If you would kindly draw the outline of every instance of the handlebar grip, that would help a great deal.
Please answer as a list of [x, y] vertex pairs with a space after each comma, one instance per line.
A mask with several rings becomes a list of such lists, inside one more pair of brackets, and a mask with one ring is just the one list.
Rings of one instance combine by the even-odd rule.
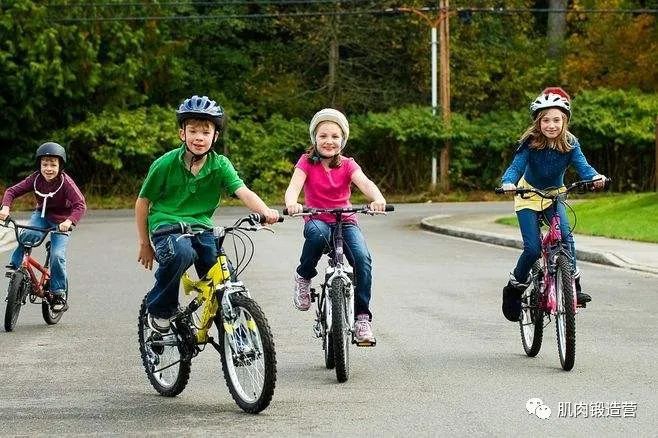
[[505, 192], [505, 190], [501, 187], [496, 187], [494, 190], [495, 193], [498, 194], [504, 194]]
[[[265, 224], [266, 222], [266, 218], [258, 213], [251, 213], [249, 216], [249, 220], [255, 223]], [[284, 219], [280, 214], [276, 222], [282, 222], [285, 220]]]
[[385, 211], [388, 212], [396, 211], [395, 210], [395, 206], [391, 204], [387, 204], [385, 207]]

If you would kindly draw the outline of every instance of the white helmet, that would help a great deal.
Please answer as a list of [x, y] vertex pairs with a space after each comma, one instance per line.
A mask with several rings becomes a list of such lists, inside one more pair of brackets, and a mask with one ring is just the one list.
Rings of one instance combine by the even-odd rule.
[[570, 119], [571, 113], [570, 101], [571, 99], [569, 95], [560, 87], [550, 87], [543, 90], [541, 94], [531, 103], [530, 108], [533, 119], [536, 118], [538, 112], [544, 109], [553, 108], [557, 108], [566, 113], [568, 119]]
[[337, 110], [330, 108], [324, 108], [316, 113], [311, 120], [309, 127], [309, 133], [312, 144], [315, 144], [315, 132], [318, 126], [321, 122], [330, 121], [336, 123], [341, 129], [343, 134], [342, 147], [344, 147], [349, 137], [349, 124], [344, 114]]

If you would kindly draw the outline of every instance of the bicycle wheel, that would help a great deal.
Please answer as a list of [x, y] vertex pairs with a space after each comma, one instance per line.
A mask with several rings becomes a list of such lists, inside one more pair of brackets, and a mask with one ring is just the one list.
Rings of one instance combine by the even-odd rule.
[[16, 325], [17, 321], [24, 299], [27, 294], [29, 286], [27, 273], [21, 269], [14, 272], [9, 282], [4, 326], [7, 332], [13, 331]]
[[[236, 403], [243, 411], [250, 413], [258, 413], [268, 407], [273, 396], [276, 380], [276, 361], [274, 341], [269, 324], [262, 310], [254, 300], [246, 296], [234, 294], [230, 298], [236, 317], [232, 324], [224, 323], [221, 313], [217, 315], [215, 321], [219, 334], [218, 339], [220, 348], [222, 369], [229, 392]], [[235, 351], [230, 340], [231, 334], [235, 342]]]
[[348, 313], [346, 308], [345, 289], [345, 283], [339, 278], [335, 278], [332, 283], [330, 290], [330, 294], [332, 313], [332, 326], [330, 336], [334, 351], [334, 356], [337, 379], [340, 383], [347, 381], [349, 377], [349, 346], [351, 342], [351, 332], [350, 323], [346, 320]]
[[321, 300], [323, 308], [321, 314], [321, 322], [323, 330], [322, 338], [323, 340], [323, 346], [325, 365], [327, 369], [331, 369], [335, 368], [335, 355], [332, 340], [331, 334], [327, 330], [327, 315], [331, 315], [329, 307], [329, 302], [326, 298], [325, 291], [323, 291], [323, 295], [325, 299]]
[[540, 297], [542, 285], [542, 277], [543, 273], [539, 262], [535, 262], [531, 271], [532, 284], [524, 293], [522, 297], [522, 309], [520, 323], [519, 321], [522, 342], [526, 355], [530, 357], [536, 356], [540, 350], [543, 338], [543, 327], [544, 313], [540, 306]]
[[557, 342], [559, 355], [562, 368], [567, 372], [573, 368], [575, 360], [575, 347], [576, 337], [574, 299], [572, 272], [571, 263], [568, 257], [562, 254], [558, 256], [556, 274], [556, 299], [557, 303], [556, 326]]
[[191, 368], [191, 359], [185, 357], [181, 350], [180, 339], [173, 324], [170, 332], [164, 334], [151, 330], [147, 323], [146, 298], [144, 298], [140, 308], [138, 320], [138, 330], [139, 348], [143, 365], [150, 383], [159, 394], [170, 397], [180, 394], [184, 389], [189, 379]]

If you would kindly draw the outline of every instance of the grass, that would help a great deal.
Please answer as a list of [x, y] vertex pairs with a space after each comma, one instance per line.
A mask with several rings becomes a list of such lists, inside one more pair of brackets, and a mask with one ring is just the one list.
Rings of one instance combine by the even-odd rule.
[[[608, 195], [573, 203], [572, 207], [577, 217], [576, 233], [581, 234], [655, 243], [658, 243], [658, 193], [637, 193], [635, 194], [628, 194]], [[505, 224], [519, 226], [515, 216], [501, 219], [497, 222]], [[573, 226], [573, 214], [571, 213], [570, 221]]]

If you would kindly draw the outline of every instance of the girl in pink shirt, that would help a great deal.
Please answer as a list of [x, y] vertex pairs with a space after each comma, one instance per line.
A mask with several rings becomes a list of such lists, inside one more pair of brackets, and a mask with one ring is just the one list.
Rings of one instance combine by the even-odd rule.
[[[378, 188], [363, 172], [354, 159], [341, 155], [349, 136], [349, 125], [345, 116], [335, 109], [325, 108], [314, 115], [309, 127], [309, 133], [312, 144], [298, 160], [285, 195], [286, 207], [290, 215], [302, 212], [303, 207], [297, 200], [303, 188], [306, 207], [315, 208], [337, 208], [350, 206], [351, 184], [354, 183], [371, 202], [369, 206], [371, 210], [384, 212], [386, 201]], [[346, 256], [354, 270], [355, 278], [355, 337], [358, 342], [374, 342], [371, 324], [372, 315], [369, 308], [371, 293], [372, 276], [371, 271], [372, 261], [364, 238], [355, 217], [351, 217], [343, 226], [343, 236], [346, 247]], [[294, 286], [293, 303], [296, 308], [303, 311], [309, 310], [311, 301], [310, 291], [311, 280], [317, 273], [316, 267], [335, 227], [335, 220], [331, 214], [305, 217], [304, 235], [305, 241], [299, 263], [294, 275]]]

